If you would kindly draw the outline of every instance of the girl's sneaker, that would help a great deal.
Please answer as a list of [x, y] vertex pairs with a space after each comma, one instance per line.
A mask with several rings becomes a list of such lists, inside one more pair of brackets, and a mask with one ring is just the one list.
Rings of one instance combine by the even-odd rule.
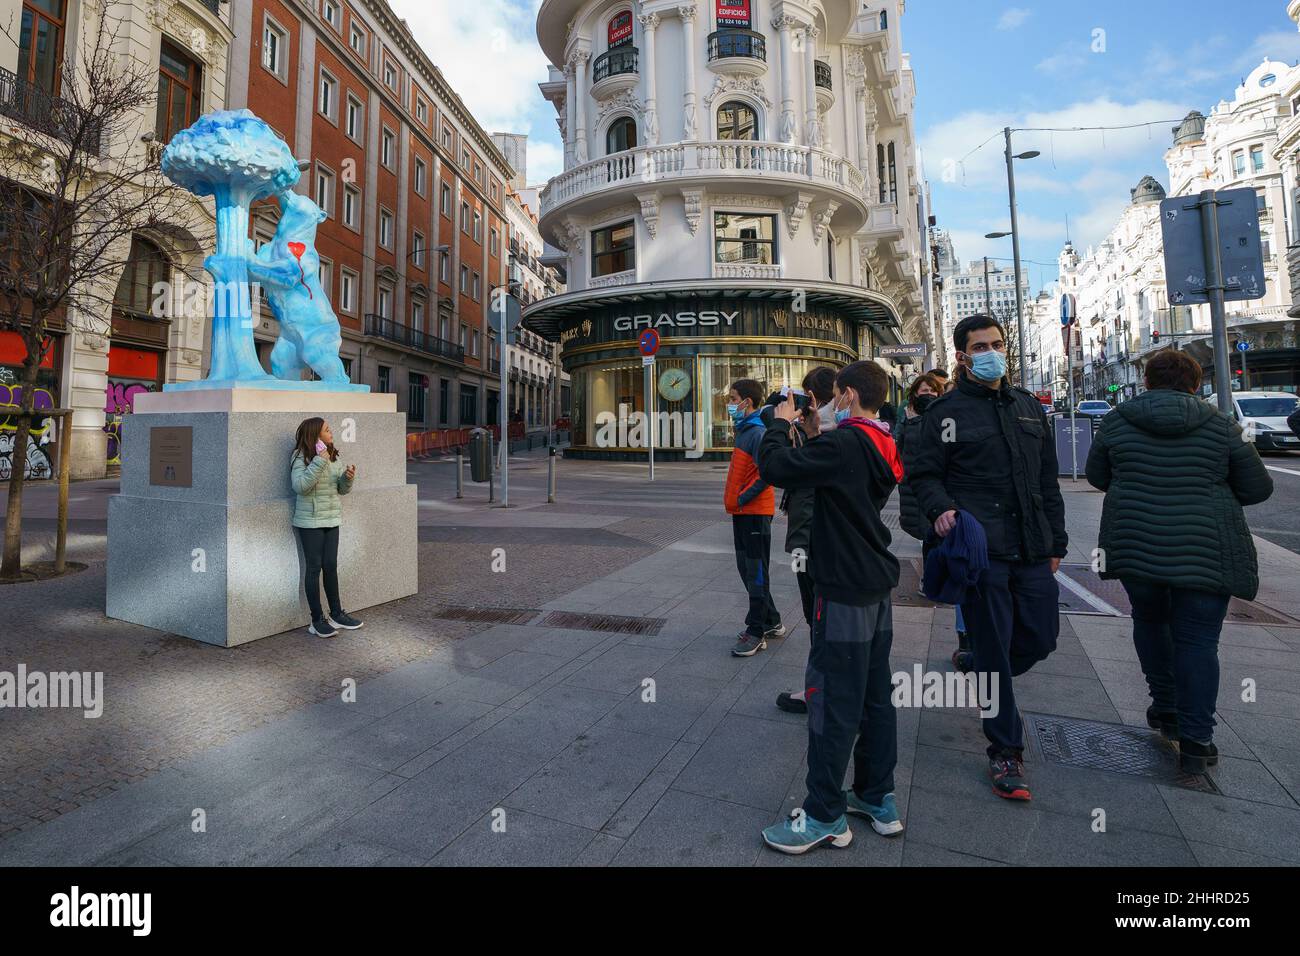
[[332, 622], [336, 627], [349, 630], [362, 628], [363, 622], [350, 615], [345, 612], [338, 614], [331, 614], [330, 618]]
[[903, 832], [904, 826], [896, 806], [895, 795], [892, 793], [884, 795], [881, 806], [871, 805], [856, 795], [854, 790], [850, 789], [845, 792], [847, 812], [869, 818], [873, 828], [878, 834], [888, 837], [897, 836]]
[[853, 835], [844, 814], [830, 824], [821, 823], [809, 816], [793, 816], [781, 823], [763, 829], [762, 834], [764, 842], [770, 847], [786, 854], [799, 855], [807, 852], [826, 842], [836, 847], [847, 847], [852, 841]]
[[318, 637], [325, 638], [331, 638], [337, 636], [338, 632], [327, 617], [319, 621], [313, 621], [309, 628], [309, 633]]

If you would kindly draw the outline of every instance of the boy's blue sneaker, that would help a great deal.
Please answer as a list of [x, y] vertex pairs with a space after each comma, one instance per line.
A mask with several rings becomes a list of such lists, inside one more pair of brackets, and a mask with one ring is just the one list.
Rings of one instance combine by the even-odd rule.
[[848, 812], [869, 818], [873, 829], [882, 836], [895, 836], [903, 832], [904, 826], [896, 807], [895, 797], [893, 793], [886, 794], [882, 799], [882, 804], [878, 806], [872, 805], [857, 796], [851, 788], [845, 792]]
[[822, 823], [810, 817], [802, 815], [798, 817], [793, 816], [779, 824], [764, 829], [762, 835], [766, 845], [784, 853], [795, 855], [803, 854], [828, 841], [835, 847], [846, 847], [851, 843], [853, 836], [845, 815], [841, 815], [837, 820], [829, 824]]

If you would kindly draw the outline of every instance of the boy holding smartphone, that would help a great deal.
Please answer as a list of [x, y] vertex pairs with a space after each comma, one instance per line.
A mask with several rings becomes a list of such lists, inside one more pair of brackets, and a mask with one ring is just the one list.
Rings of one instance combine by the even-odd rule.
[[[807, 798], [792, 818], [763, 830], [764, 842], [783, 853], [802, 854], [827, 841], [840, 848], [852, 841], [845, 811], [868, 818], [878, 834], [892, 836], [904, 831], [893, 794], [897, 747], [889, 655], [892, 642], [891, 591], [898, 583], [899, 563], [889, 550], [891, 537], [879, 514], [904, 472], [893, 440], [877, 418], [889, 384], [883, 369], [873, 362], [858, 361], [839, 371], [833, 388], [836, 428], [798, 449], [792, 447], [788, 427], [798, 416], [792, 399], [779, 405], [758, 449], [759, 473], [765, 481], [787, 488], [815, 489], [811, 544], [815, 613], [805, 690], [809, 732]], [[854, 786], [848, 791], [840, 790], [851, 754], [855, 763]]]

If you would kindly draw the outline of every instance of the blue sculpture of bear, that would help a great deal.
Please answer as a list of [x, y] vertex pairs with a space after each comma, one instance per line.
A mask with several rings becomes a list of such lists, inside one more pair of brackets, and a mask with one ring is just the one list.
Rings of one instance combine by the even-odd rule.
[[339, 356], [341, 337], [339, 322], [319, 281], [320, 260], [315, 245], [317, 225], [326, 218], [325, 212], [308, 197], [289, 191], [278, 193], [281, 215], [273, 240], [248, 259], [248, 275], [265, 288], [273, 312], [280, 324], [280, 335], [271, 352], [272, 373], [280, 380], [300, 380], [303, 369], [310, 367], [325, 384], [345, 385], [350, 381]]

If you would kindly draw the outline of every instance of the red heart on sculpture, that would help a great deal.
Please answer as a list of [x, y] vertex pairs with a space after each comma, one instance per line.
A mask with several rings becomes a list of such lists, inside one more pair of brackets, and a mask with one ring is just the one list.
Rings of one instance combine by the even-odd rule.
[[301, 259], [306, 250], [306, 245], [301, 242], [288, 242], [287, 247], [296, 258]]

